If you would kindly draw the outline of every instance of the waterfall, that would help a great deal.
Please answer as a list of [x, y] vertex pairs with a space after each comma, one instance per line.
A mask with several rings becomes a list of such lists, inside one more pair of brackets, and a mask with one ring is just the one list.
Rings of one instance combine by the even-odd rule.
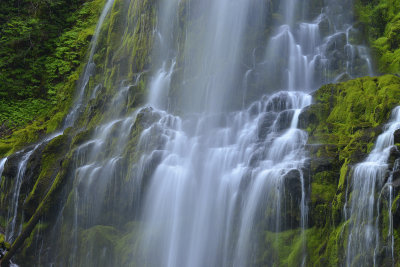
[[[189, 27], [184, 50], [185, 60], [183, 64], [184, 73], [177, 85], [180, 94], [173, 110], [168, 103], [171, 97], [171, 78], [178, 64], [175, 56], [167, 66], [164, 59], [160, 68], [154, 72], [150, 88], [150, 105], [156, 109], [163, 109], [159, 120], [143, 132], [140, 140], [145, 143], [158, 133], [163, 145], [161, 149], [157, 148], [159, 161], [146, 188], [141, 217], [143, 237], [140, 243], [140, 253], [146, 266], [248, 266], [257, 264], [257, 233], [267, 230], [277, 232], [285, 230], [290, 219], [286, 211], [288, 192], [293, 198], [300, 220], [293, 224], [302, 229], [307, 225], [307, 188], [303, 170], [307, 157], [304, 147], [307, 141], [307, 134], [296, 127], [301, 109], [311, 104], [311, 96], [306, 93], [329, 81], [334, 80], [345, 73], [352, 77], [352, 68], [366, 65], [369, 72], [369, 60], [361, 46], [352, 45], [349, 40], [350, 24], [336, 25], [332, 17], [336, 15], [329, 4], [312, 22], [294, 21], [294, 10], [301, 4], [296, 1], [282, 1], [286, 22], [278, 26], [266, 47], [263, 61], [254, 60], [249, 68], [242, 68], [239, 63], [244, 54], [244, 39], [247, 20], [255, 12], [250, 6], [258, 1], [220, 1], [204, 2], [213, 8], [205, 10], [201, 3], [197, 3], [196, 15], [202, 14], [206, 18], [205, 31], [200, 33], [193, 31], [197, 29], [196, 21]], [[267, 95], [243, 108], [248, 92], [239, 93], [241, 106], [232, 106], [235, 102], [232, 97], [239, 90], [246, 90], [253, 71], [271, 78], [263, 93], [278, 92]], [[334, 29], [326, 35], [321, 34], [322, 23], [334, 25]], [[237, 88], [237, 77], [243, 77], [242, 88]], [[177, 109], [184, 115], [178, 116], [167, 113]], [[153, 159], [153, 152], [149, 152], [144, 161]], [[307, 259], [303, 249], [303, 265]], [[350, 54], [345, 53], [346, 48], [354, 52]], [[172, 44], [169, 51], [177, 48]], [[196, 43], [201, 35], [201, 44]], [[160, 36], [166, 35], [160, 29]]]
[[[157, 2], [156, 23], [152, 29], [153, 47], [150, 67], [128, 77], [123, 70], [104, 71], [104, 78], [88, 93], [89, 82], [96, 74], [95, 60], [101, 29], [113, 7], [114, 0], [107, 0], [92, 40], [88, 61], [78, 86], [76, 101], [61, 130], [76, 125], [86, 100], [94, 102], [100, 91], [107, 91], [103, 119], [91, 129], [86, 140], [73, 148], [65, 202], [56, 216], [56, 222], [48, 238], [52, 242], [39, 259], [59, 266], [216, 266], [258, 266], [266, 235], [296, 230], [294, 238], [301, 240], [300, 251], [301, 265], [307, 264], [305, 231], [308, 225], [309, 178], [305, 172], [308, 156], [305, 147], [309, 135], [297, 127], [301, 111], [312, 103], [311, 92], [326, 83], [373, 72], [366, 47], [351, 43], [351, 8], [346, 9], [347, 0], [331, 0], [320, 10], [307, 10], [308, 1], [285, 0], [275, 7], [265, 0], [161, 0]], [[126, 106], [132, 88], [136, 89], [148, 72], [147, 103], [133, 110]], [[42, 142], [32, 150], [27, 150], [21, 159], [15, 192], [31, 155]], [[126, 35], [130, 32], [128, 17], [124, 17], [126, 28], [122, 30], [121, 46], [109, 48], [115, 54], [122, 53]], [[280, 264], [272, 254], [266, 265]], [[122, 78], [110, 87], [112, 75]], [[123, 250], [123, 257], [113, 255], [117, 248]], [[126, 0], [122, 8], [139, 2]], [[8, 236], [14, 236], [15, 226], [11, 226]], [[16, 216], [17, 208], [11, 210], [10, 219]], [[273, 13], [281, 13], [282, 17], [273, 19]], [[265, 253], [277, 253], [269, 247]], [[49, 142], [54, 136], [44, 139]]]
[[[379, 216], [379, 202], [376, 198], [376, 193], [381, 191], [385, 184], [385, 179], [389, 168], [388, 163], [389, 156], [394, 144], [394, 132], [400, 128], [400, 107], [396, 107], [393, 111], [389, 123], [385, 126], [384, 131], [378, 138], [374, 148], [368, 156], [365, 161], [355, 166], [351, 184], [352, 190], [350, 202], [350, 211], [349, 218], [350, 222], [347, 249], [347, 266], [352, 266], [354, 262], [358, 265], [369, 265], [372, 261], [374, 266], [377, 266], [377, 256], [380, 239], [377, 219]], [[387, 182], [389, 189], [390, 198], [388, 210], [391, 223], [392, 217], [390, 212], [391, 208], [392, 187], [390, 178]], [[389, 242], [392, 255], [393, 253], [393, 228], [390, 222], [389, 229]]]
[[[148, 256], [147, 261], [152, 266], [245, 266], [251, 253], [252, 231], [261, 210], [271, 210], [271, 214], [266, 218], [268, 228], [278, 232], [284, 222], [280, 221], [281, 203], [285, 188], [284, 179], [290, 172], [297, 170], [295, 178], [303, 185], [301, 170], [306, 158], [303, 147], [307, 141], [307, 134], [297, 128], [297, 120], [300, 110], [311, 103], [311, 96], [298, 92], [280, 92], [252, 104], [249, 108], [234, 113], [206, 115], [200, 114], [188, 120], [166, 114], [157, 123], [166, 139], [161, 159], [149, 184], [144, 206], [143, 222], [145, 235], [143, 244], [144, 254]], [[298, 197], [299, 209], [306, 210], [303, 191]], [[224, 125], [213, 129], [208, 128], [210, 121], [222, 121]], [[154, 134], [153, 130], [144, 131], [142, 138], [146, 139], [148, 134]], [[238, 233], [234, 234], [236, 228]]]

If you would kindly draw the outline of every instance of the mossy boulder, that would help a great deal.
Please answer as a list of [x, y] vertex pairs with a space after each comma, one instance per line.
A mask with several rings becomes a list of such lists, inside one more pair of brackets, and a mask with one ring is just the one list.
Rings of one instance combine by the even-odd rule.
[[33, 187], [24, 202], [24, 211], [28, 217], [32, 216], [38, 206], [50, 188], [54, 180], [61, 168], [64, 158], [68, 151], [69, 145], [71, 141], [70, 136], [66, 135], [60, 135], [49, 142], [44, 149], [40, 161], [40, 173], [33, 186]]

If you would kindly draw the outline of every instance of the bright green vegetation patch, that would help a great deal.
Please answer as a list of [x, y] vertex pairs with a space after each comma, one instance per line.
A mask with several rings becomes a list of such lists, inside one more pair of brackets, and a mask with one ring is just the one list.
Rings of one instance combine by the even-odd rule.
[[77, 0], [71, 1], [59, 0], [50, 2], [44, 1], [9, 1], [0, 4], [0, 67], [0, 157], [10, 154], [28, 144], [36, 141], [45, 135], [58, 129], [69, 110], [72, 104], [80, 74], [83, 70], [86, 53], [105, 0]]
[[381, 126], [388, 121], [392, 109], [400, 103], [400, 78], [392, 75], [384, 75], [386, 76], [370, 78], [369, 77], [361, 78], [338, 84], [331, 84], [324, 86], [313, 95], [316, 103], [302, 114], [302, 118], [306, 120], [307, 130], [310, 134], [310, 143], [320, 143], [336, 145], [338, 147], [339, 159], [343, 161], [348, 158], [351, 158], [353, 162], [358, 162], [372, 149], [374, 141], [381, 131]]
[[400, 2], [396, 0], [358, 0], [355, 8], [358, 19], [362, 24], [371, 46], [375, 55], [379, 70], [382, 73], [393, 73], [400, 74]]
[[265, 245], [264, 253], [262, 256], [263, 265], [284, 266], [296, 266], [302, 259], [304, 244], [305, 239], [300, 230], [287, 230], [289, 231], [275, 233], [273, 232], [264, 232], [264, 247]]
[[[51, 106], [49, 102], [43, 99], [37, 98], [30, 98], [28, 99], [11, 101], [7, 101], [3, 99], [0, 100], [0, 120], [3, 124], [2, 127], [7, 128], [16, 128], [24, 125], [32, 121], [39, 116], [47, 113], [50, 106]], [[5, 130], [4, 132], [0, 132], [0, 136], [8, 134]]]

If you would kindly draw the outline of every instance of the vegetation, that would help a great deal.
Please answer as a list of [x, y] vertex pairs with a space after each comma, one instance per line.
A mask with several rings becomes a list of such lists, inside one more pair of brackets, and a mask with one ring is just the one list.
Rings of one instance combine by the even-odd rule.
[[374, 53], [376, 62], [378, 63], [378, 71], [381, 73], [391, 73], [400, 74], [400, 2], [396, 0], [356, 0], [355, 10], [364, 33], [367, 38]]
[[[78, 79], [83, 67], [84, 58], [105, 0], [77, 0], [69, 1], [65, 0], [45, 1], [10, 0], [0, 2], [0, 57], [0, 139], [0, 155], [8, 154], [27, 143], [34, 142], [44, 134], [51, 132], [58, 128], [71, 105]], [[30, 127], [17, 131], [19, 129], [24, 128], [29, 123]]]

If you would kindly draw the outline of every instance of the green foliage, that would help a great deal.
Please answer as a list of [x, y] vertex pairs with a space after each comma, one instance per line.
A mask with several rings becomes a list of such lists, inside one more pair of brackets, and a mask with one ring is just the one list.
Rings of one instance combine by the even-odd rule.
[[72, 1], [59, 0], [55, 1], [27, 1], [8, 1], [9, 3], [0, 2], [0, 22], [0, 47], [0, 96], [0, 157], [11, 153], [28, 143], [35, 142], [45, 134], [52, 132], [59, 128], [72, 103], [78, 80], [84, 66], [84, 58], [105, 0], [76, 0]]
[[371, 46], [375, 55], [379, 70], [382, 73], [393, 73], [400, 74], [400, 2], [395, 0], [358, 0], [356, 3], [356, 12]]
[[[391, 75], [388, 75], [376, 78], [361, 78], [338, 84], [332, 84], [324, 86], [316, 92], [315, 97], [316, 104], [309, 108], [302, 116], [307, 117], [308, 124], [307, 129], [310, 134], [310, 142], [338, 145], [339, 159], [343, 161], [347, 158], [351, 158], [353, 162], [358, 162], [367, 151], [372, 147], [368, 144], [372, 142], [380, 131], [379, 126], [386, 122], [390, 115], [392, 108], [399, 103], [400, 97], [400, 78]], [[362, 153], [356, 156], [355, 152]]]
[[19, 126], [22, 126], [32, 121], [37, 117], [48, 112], [51, 106], [48, 101], [38, 98], [28, 98], [28, 99], [8, 101], [4, 99], [0, 99], [0, 121], [3, 125], [3, 127], [11, 128], [15, 128]]

